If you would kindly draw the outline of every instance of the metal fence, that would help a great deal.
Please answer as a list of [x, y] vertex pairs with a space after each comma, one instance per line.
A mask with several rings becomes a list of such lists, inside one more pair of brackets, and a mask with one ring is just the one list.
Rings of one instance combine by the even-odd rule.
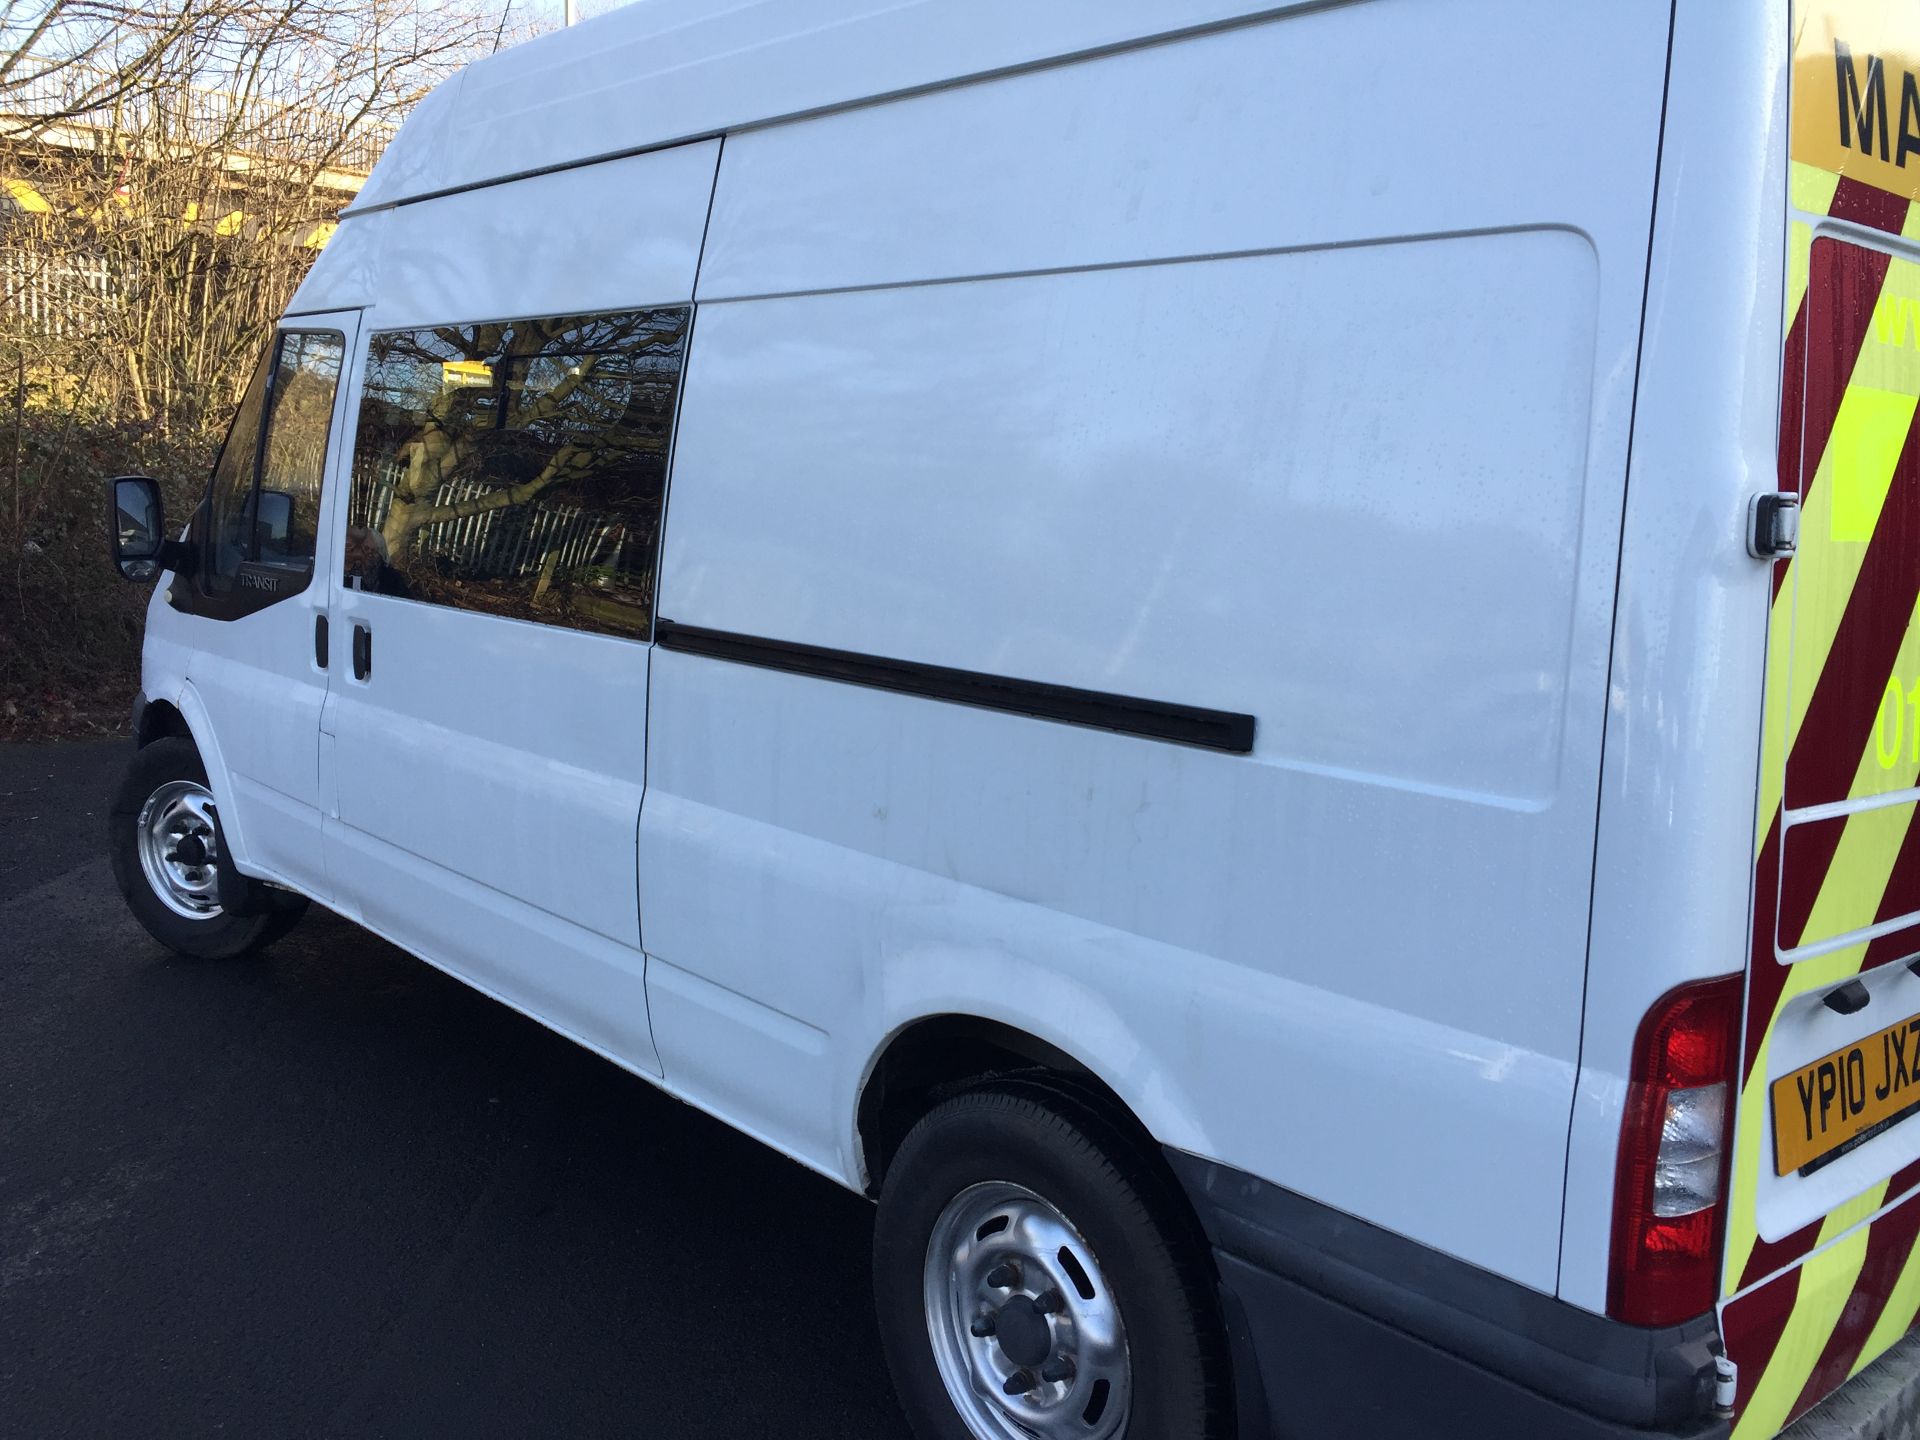
[[104, 258], [83, 253], [55, 254], [0, 246], [0, 325], [13, 330], [63, 340], [82, 338], [94, 332], [96, 318], [113, 292], [113, 282]]
[[[501, 507], [423, 527], [413, 542], [413, 553], [458, 572], [486, 579], [518, 578], [542, 572], [573, 573], [597, 565], [618, 566], [629, 528], [621, 519], [578, 507], [536, 500], [526, 505]], [[405, 471], [399, 463], [389, 466], [375, 484], [356, 496], [349, 520], [378, 534], [387, 518], [396, 484]], [[427, 503], [438, 506], [479, 498], [499, 488], [479, 480], [444, 481]]]

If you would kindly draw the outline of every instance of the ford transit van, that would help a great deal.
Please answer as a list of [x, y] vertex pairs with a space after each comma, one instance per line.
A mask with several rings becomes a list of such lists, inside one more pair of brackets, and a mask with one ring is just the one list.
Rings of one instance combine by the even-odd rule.
[[893, 1381], [917, 1434], [949, 1440], [1183, 1440], [1229, 1436], [1770, 1437], [1893, 1345], [1920, 1307], [1920, 13], [1890, 0], [1344, 2], [649, 0], [478, 63], [418, 105], [271, 336], [192, 523], [169, 528], [150, 480], [114, 483], [113, 548], [126, 573], [153, 582], [134, 755], [110, 821], [125, 896], [158, 941], [203, 958], [259, 950], [315, 900], [878, 1203], [872, 1280]]

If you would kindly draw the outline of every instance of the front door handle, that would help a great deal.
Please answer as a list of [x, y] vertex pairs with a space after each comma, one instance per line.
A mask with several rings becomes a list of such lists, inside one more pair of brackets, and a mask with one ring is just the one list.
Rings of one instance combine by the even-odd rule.
[[352, 667], [354, 679], [364, 681], [369, 678], [371, 669], [371, 633], [369, 627], [356, 623], [353, 628], [352, 647]]
[[327, 613], [316, 613], [314, 631], [314, 650], [316, 666], [321, 669], [327, 669], [329, 662], [329, 623]]

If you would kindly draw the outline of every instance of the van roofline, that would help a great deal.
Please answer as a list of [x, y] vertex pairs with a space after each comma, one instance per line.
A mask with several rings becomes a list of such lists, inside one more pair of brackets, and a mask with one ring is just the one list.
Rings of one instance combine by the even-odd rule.
[[[715, 11], [711, 0], [641, 0], [576, 26], [547, 34], [475, 62], [429, 93], [406, 120], [343, 217], [799, 119], [1308, 11], [1344, 6], [1352, 0], [1115, 0], [1100, 6], [1036, 12], [1011, 0], [755, 0]], [[1017, 11], [1019, 23], [994, 24], [991, 10]]]

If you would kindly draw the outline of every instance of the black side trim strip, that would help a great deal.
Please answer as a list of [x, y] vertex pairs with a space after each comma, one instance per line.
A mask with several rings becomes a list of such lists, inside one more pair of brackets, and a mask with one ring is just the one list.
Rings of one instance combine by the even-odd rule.
[[683, 625], [663, 618], [656, 623], [654, 640], [666, 649], [929, 698], [1233, 753], [1251, 752], [1256, 724], [1254, 716], [997, 676]]

